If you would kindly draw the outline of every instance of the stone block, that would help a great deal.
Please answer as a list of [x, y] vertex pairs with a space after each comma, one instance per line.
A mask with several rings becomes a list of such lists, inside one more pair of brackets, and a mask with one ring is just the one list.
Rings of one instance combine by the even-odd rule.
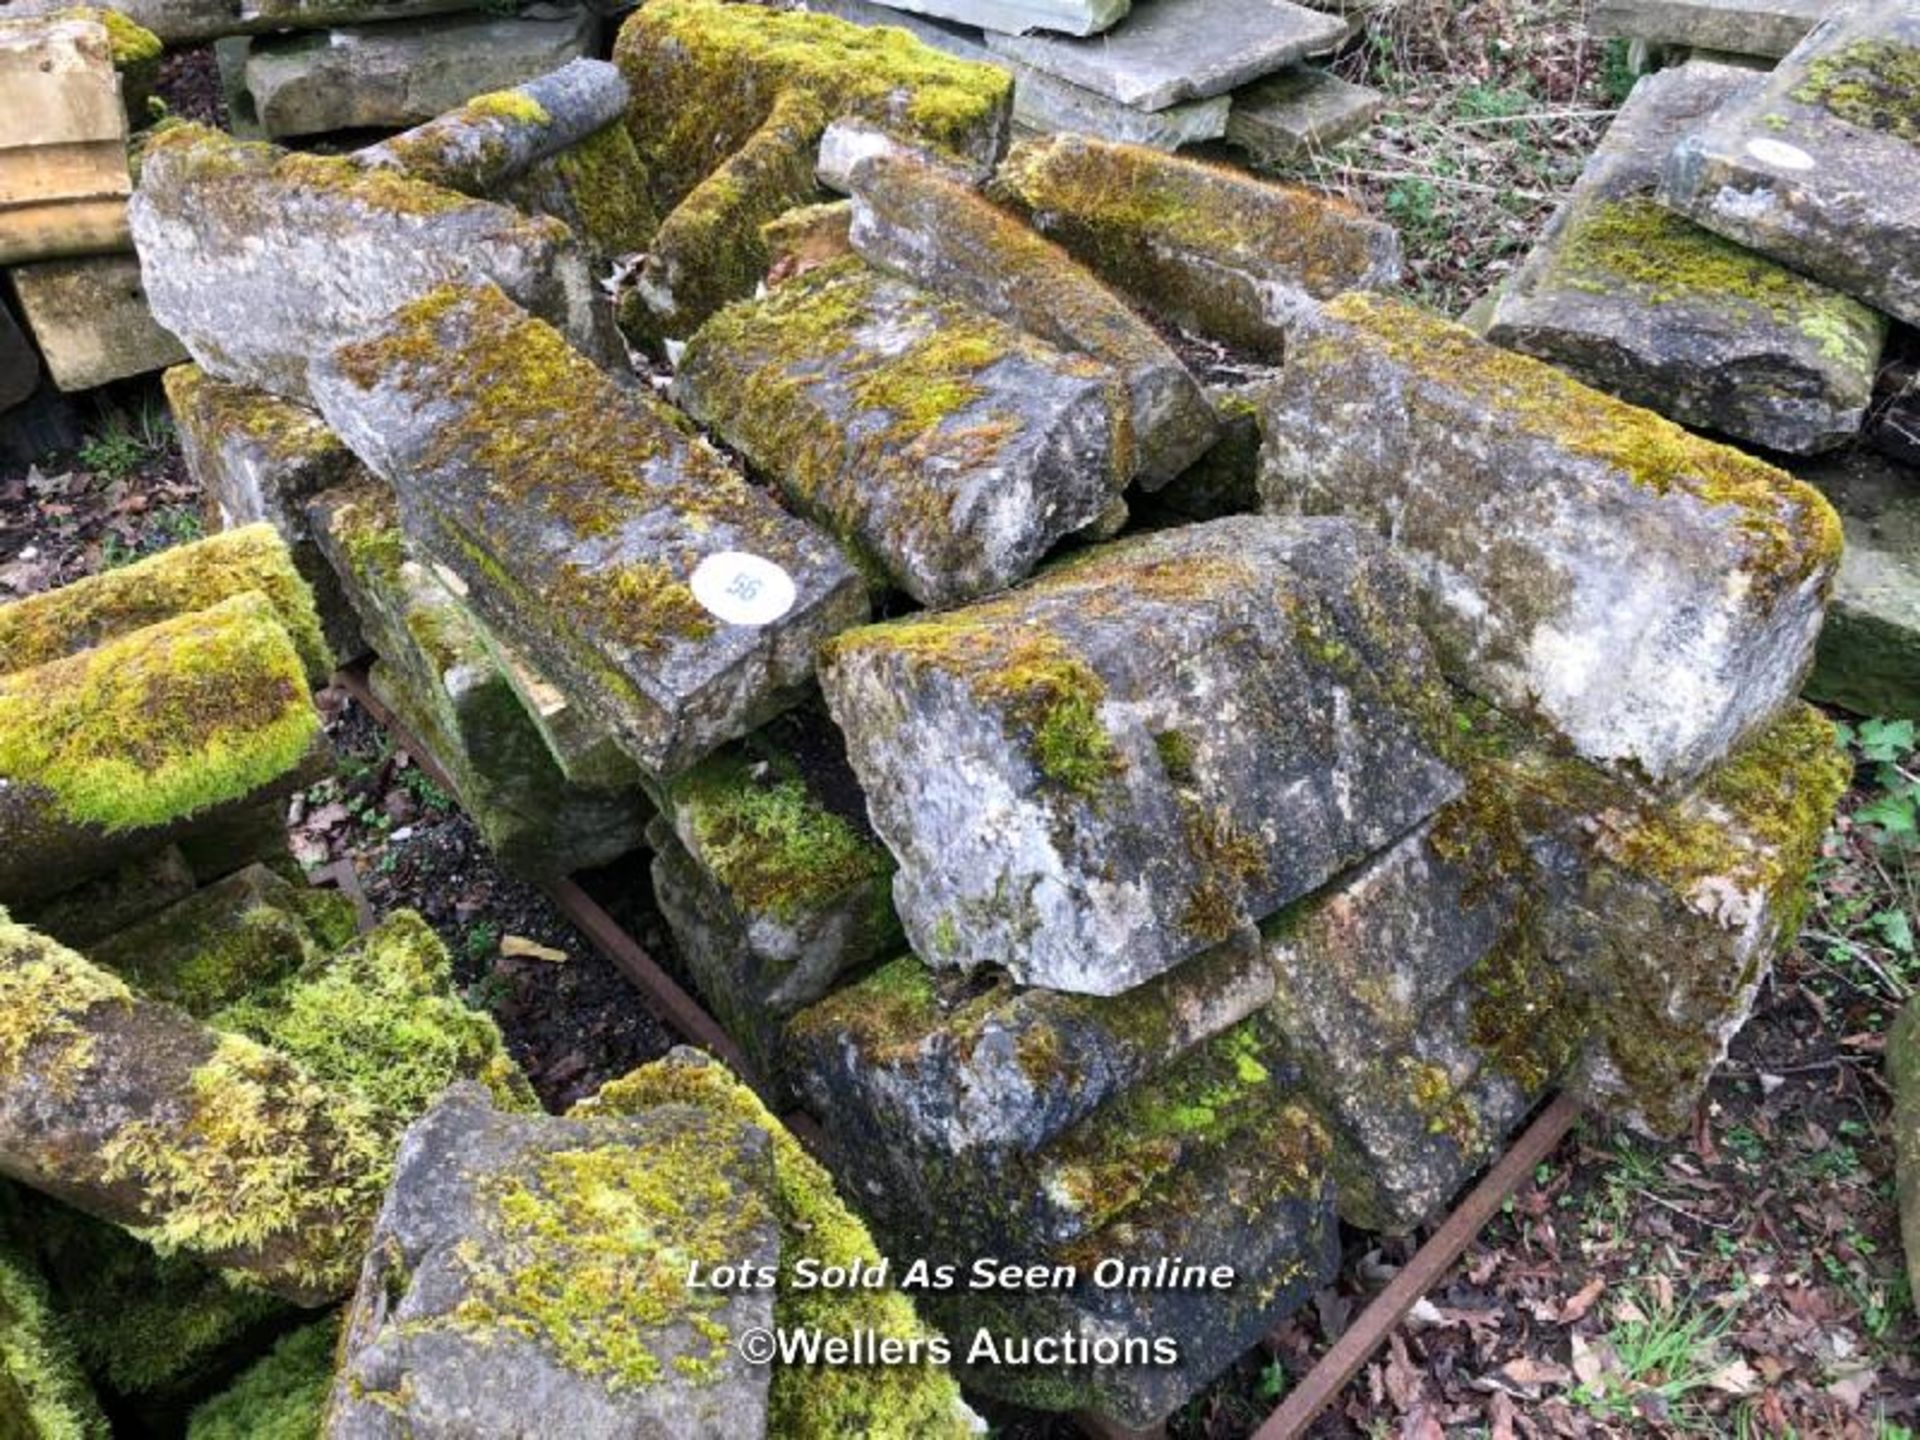
[[1255, 371], [1256, 378], [1233, 384], [1209, 385], [1205, 391], [1218, 419], [1220, 438], [1181, 475], [1139, 503], [1141, 515], [1149, 524], [1203, 521], [1258, 511], [1260, 504], [1257, 482], [1261, 456], [1260, 399], [1271, 380], [1271, 372]]
[[1920, 213], [1915, 193], [1920, 167], [1920, 12], [1908, 3], [1852, 4], [1837, 8], [1787, 56], [1758, 89], [1731, 99], [1678, 143], [1664, 162], [1660, 201], [1700, 225], [1911, 324], [1920, 323]]
[[1235, 92], [1226, 125], [1225, 139], [1259, 167], [1292, 166], [1361, 133], [1383, 109], [1386, 97], [1371, 87], [1353, 84], [1327, 71], [1300, 67], [1279, 72]]
[[1344, 514], [1390, 533], [1425, 585], [1431, 631], [1448, 677], [1499, 705], [1540, 716], [1593, 761], [1634, 766], [1663, 784], [1696, 778], [1777, 714], [1796, 692], [1808, 668], [1840, 551], [1839, 521], [1817, 493], [1770, 466], [1584, 386], [1539, 361], [1502, 351], [1406, 302], [1356, 293], [1328, 303], [1322, 316], [1289, 336], [1288, 361], [1267, 399], [1261, 490], [1269, 511]]
[[131, 253], [47, 260], [19, 265], [9, 271], [13, 292], [53, 382], [63, 391], [74, 392], [161, 370], [187, 358], [181, 342], [157, 321], [144, 288], [140, 264]]
[[1288, 320], [1316, 300], [1351, 290], [1391, 287], [1399, 278], [1401, 259], [1397, 233], [1346, 204], [1303, 189], [1273, 184], [1224, 167], [1164, 155], [1149, 149], [1066, 135], [1022, 142], [998, 171], [991, 191], [1139, 305], [1182, 327], [1272, 360], [1280, 358]]
[[970, 189], [936, 172], [890, 156], [864, 160], [854, 175], [853, 247], [862, 257], [942, 295], [966, 301], [1060, 349], [1088, 355], [1116, 370], [1128, 389], [1138, 476], [1149, 490], [1178, 474], [1213, 442], [1218, 429], [1199, 387], [1172, 349], [1141, 318], [1058, 248]]
[[1665, 154], [1707, 113], [1765, 83], [1753, 72], [1693, 61], [1643, 78], [1533, 252], [1501, 290], [1485, 333], [1494, 342], [1544, 359], [1599, 388], [1684, 423], [1783, 451], [1805, 453], [1831, 448], [1852, 438], [1864, 419], [1887, 330], [1886, 320], [1861, 303], [1742, 248], [1663, 208], [1653, 198]]
[[824, 996], [846, 977], [898, 951], [903, 939], [890, 901], [891, 858], [872, 833], [838, 738], [824, 714], [808, 710], [789, 714], [715, 754], [665, 788], [661, 818], [652, 831], [655, 891], [697, 987], [730, 1031], [744, 1040], [764, 1076], [779, 1079], [786, 1069], [780, 1030], [788, 1018]]
[[[172, 46], [189, 46], [228, 36], [295, 29], [328, 28], [341, 24], [363, 24], [470, 9], [471, 0], [119, 0], [113, 8]], [[54, 16], [74, 8], [68, 0], [9, 0], [9, 12], [17, 16]]]
[[193, 893], [197, 880], [178, 845], [166, 845], [59, 895], [38, 906], [21, 908], [14, 917], [65, 945], [84, 951], [93, 943], [146, 918]]
[[0, 120], [0, 264], [124, 249], [129, 241], [125, 202], [131, 188], [126, 155], [127, 127], [107, 29], [92, 20], [67, 18], [33, 22], [0, 21], [0, 88], [10, 100]]
[[1129, 14], [1130, 0], [878, 0], [883, 7], [912, 12], [992, 32], [1019, 35], [1035, 30], [1053, 31], [1076, 36], [1097, 36], [1111, 28]]
[[863, 160], [883, 154], [946, 170], [955, 180], [978, 187], [990, 178], [992, 166], [966, 160], [954, 154], [898, 137], [882, 125], [857, 115], [832, 120], [821, 134], [814, 176], [821, 186], [843, 195], [850, 194], [853, 168]]
[[148, 148], [131, 214], [149, 298], [158, 321], [178, 335], [197, 363], [214, 377], [307, 401], [309, 363], [373, 329], [398, 307], [442, 285], [492, 283], [517, 303], [558, 326], [583, 353], [597, 359], [609, 356], [609, 334], [583, 254], [565, 226], [385, 171], [361, 169], [345, 159], [240, 144], [202, 127], [182, 124], [157, 135]]
[[1596, 0], [1587, 16], [1588, 31], [1597, 36], [1626, 39], [1653, 45], [1676, 46], [1774, 58], [1788, 54], [1832, 7], [1832, 0]]
[[1346, 36], [1346, 24], [1336, 17], [1283, 0], [1153, 0], [1093, 39], [1046, 35], [987, 33], [988, 50], [1132, 108], [1154, 112], [1184, 100], [1203, 100], [1228, 93], [1305, 58], [1335, 50]]
[[544, 879], [602, 865], [639, 846], [650, 809], [635, 785], [619, 789], [580, 787], [567, 780], [523, 702], [452, 593], [407, 551], [391, 495], [376, 481], [318, 496], [310, 509], [317, 545], [335, 567], [379, 659], [372, 673], [373, 690], [403, 721], [452, 781], [457, 799], [503, 867], [519, 874]]
[[788, 503], [846, 541], [878, 572], [926, 606], [946, 606], [1005, 588], [1029, 574], [1056, 543], [1096, 520], [1129, 481], [1128, 400], [1115, 372], [1083, 355], [1063, 353], [964, 303], [940, 299], [851, 258], [784, 284], [763, 298], [731, 307], [702, 326], [682, 356], [674, 391], [679, 404], [776, 485]]
[[483, 1414], [489, 1427], [583, 1435], [765, 1433], [769, 1366], [747, 1364], [731, 1342], [747, 1330], [773, 1325], [773, 1296], [765, 1290], [699, 1290], [688, 1285], [688, 1263], [773, 1266], [781, 1254], [768, 1135], [758, 1127], [686, 1105], [664, 1105], [628, 1118], [569, 1119], [496, 1113], [473, 1087], [459, 1086], [405, 1134], [348, 1319], [328, 1431], [338, 1437], [390, 1436], [398, 1418], [410, 1434], [461, 1434]]
[[417, 125], [481, 95], [542, 75], [590, 52], [597, 36], [598, 18], [586, 9], [553, 6], [518, 15], [460, 15], [258, 39], [250, 42], [242, 71], [235, 133], [272, 139], [360, 128], [391, 128]]
[[315, 369], [320, 411], [357, 454], [397, 490], [409, 539], [468, 586], [467, 604], [620, 741], [642, 768], [661, 776], [677, 772], [789, 706], [810, 679], [816, 645], [866, 615], [865, 585], [828, 539], [782, 511], [686, 429], [677, 413], [645, 393], [616, 384], [498, 290], [445, 288], [429, 295]]
[[357, 658], [366, 648], [357, 617], [333, 569], [312, 537], [306, 514], [307, 502], [321, 491], [366, 474], [352, 454], [310, 409], [253, 388], [216, 381], [189, 363], [167, 370], [162, 380], [187, 470], [201, 487], [211, 529], [222, 530], [268, 522], [282, 538], [299, 574], [312, 591], [328, 651], [341, 663]]
[[901, 864], [894, 896], [915, 951], [936, 967], [1003, 965], [1021, 983], [1096, 995], [1115, 995], [1168, 970], [1304, 894], [1409, 828], [1455, 794], [1459, 781], [1429, 748], [1445, 704], [1427, 644], [1413, 623], [1414, 588], [1382, 542], [1352, 524], [1237, 517], [1098, 548], [995, 600], [849, 633], [826, 647], [821, 682], [879, 833]]
[[320, 734], [298, 655], [265, 598], [250, 592], [79, 653], [0, 677], [0, 903], [36, 903], [180, 836], [183, 829], [244, 807], [257, 793], [301, 777]]
[[1800, 476], [1823, 493], [1839, 513], [1847, 541], [1806, 694], [1865, 716], [1920, 717], [1920, 473], [1856, 452], [1801, 467]]
[[851, 240], [852, 202], [841, 201], [796, 207], [761, 228], [769, 256], [768, 287], [775, 287], [795, 277], [852, 254]]

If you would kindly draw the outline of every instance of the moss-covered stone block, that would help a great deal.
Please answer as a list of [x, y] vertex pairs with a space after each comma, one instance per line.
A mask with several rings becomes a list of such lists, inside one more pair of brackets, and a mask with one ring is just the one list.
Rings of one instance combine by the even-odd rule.
[[965, 301], [1062, 350], [1087, 355], [1117, 370], [1127, 388], [1132, 416], [1133, 470], [1149, 490], [1176, 476], [1213, 443], [1218, 428], [1198, 384], [1150, 325], [1061, 249], [948, 174], [899, 156], [879, 155], [860, 162], [852, 177], [855, 209], [851, 237], [855, 250], [872, 264], [893, 271], [937, 293]]
[[[764, 1130], [771, 1140], [774, 1215], [779, 1227], [781, 1282], [774, 1295], [776, 1324], [842, 1335], [862, 1330], [898, 1341], [924, 1340], [931, 1332], [917, 1319], [911, 1299], [892, 1285], [878, 1290], [803, 1288], [794, 1281], [800, 1264], [875, 1267], [883, 1259], [865, 1225], [837, 1192], [834, 1179], [734, 1076], [699, 1052], [683, 1049], [606, 1085], [572, 1112], [583, 1117], [642, 1114], [659, 1105], [687, 1105]], [[977, 1434], [977, 1424], [942, 1365], [925, 1362], [877, 1367], [775, 1367], [769, 1390], [768, 1434], [818, 1440], [856, 1434], [900, 1440]]]
[[768, 251], [768, 284], [775, 285], [851, 254], [850, 230], [852, 218], [851, 201], [844, 200], [795, 207], [761, 227]]
[[1342, 514], [1390, 534], [1425, 583], [1428, 624], [1448, 677], [1509, 710], [1540, 715], [1586, 756], [1678, 785], [1700, 775], [1780, 711], [1804, 679], [1841, 551], [1840, 521], [1819, 494], [1771, 466], [1584, 386], [1540, 361], [1501, 350], [1405, 301], [1356, 292], [1334, 300], [1290, 336], [1287, 363], [1267, 396], [1261, 490], [1266, 510], [1294, 514]]
[[1598, 388], [1686, 423], [1780, 450], [1805, 453], [1841, 445], [1858, 433], [1867, 409], [1888, 325], [1864, 305], [1675, 215], [1653, 200], [1662, 158], [1703, 115], [1764, 84], [1764, 76], [1745, 69], [1694, 62], [1643, 78], [1525, 264], [1502, 288], [1486, 333], [1494, 342], [1548, 360]]
[[596, 262], [596, 271], [604, 272], [614, 261], [647, 250], [659, 231], [659, 218], [651, 198], [646, 167], [622, 118], [617, 118], [553, 156], [539, 160], [501, 186], [498, 196], [537, 214], [554, 216], [568, 224]]
[[787, 282], [763, 298], [731, 306], [700, 329], [682, 357], [674, 392], [683, 406], [777, 484], [789, 504], [834, 531], [921, 604], [944, 607], [1004, 588], [1026, 576], [1058, 541], [1096, 520], [1132, 478], [1126, 394], [1111, 370], [1083, 356], [1063, 353], [968, 305], [939, 299], [850, 258]]
[[87, 948], [88, 959], [116, 973], [147, 996], [173, 1004], [203, 1019], [254, 990], [275, 984], [343, 942], [355, 932], [351, 902], [334, 893], [314, 891], [309, 899], [294, 884], [263, 866], [253, 865], [191, 895], [154, 916]]
[[1857, 451], [1799, 469], [1800, 477], [1820, 490], [1838, 510], [1845, 533], [1846, 545], [1806, 692], [1812, 698], [1870, 716], [1920, 718], [1920, 473]]
[[1887, 1038], [1886, 1055], [1887, 1072], [1894, 1091], [1893, 1137], [1901, 1234], [1909, 1282], [1920, 1282], [1920, 1000], [1910, 1001], [1893, 1025]]
[[187, 1428], [187, 1440], [309, 1440], [323, 1432], [340, 1332], [340, 1319], [331, 1316], [290, 1333], [223, 1391], [195, 1408]]
[[676, 412], [648, 395], [617, 385], [498, 290], [447, 288], [407, 307], [316, 372], [322, 411], [338, 431], [398, 493], [409, 539], [468, 588], [464, 601], [571, 699], [583, 705], [650, 773], [672, 774], [790, 705], [811, 674], [816, 645], [866, 615], [865, 586], [832, 542], [752, 487], [712, 449], [695, 441]]
[[0, 897], [28, 903], [45, 899], [134, 855], [179, 838], [196, 823], [217, 822], [260, 792], [300, 774], [320, 735], [301, 659], [270, 601], [250, 590], [202, 610], [160, 622], [64, 658], [0, 677]]
[[1137, 304], [1195, 332], [1277, 361], [1283, 353], [1286, 323], [1303, 305], [1347, 290], [1390, 288], [1400, 278], [1400, 247], [1396, 232], [1339, 200], [1298, 187], [1267, 182], [1226, 167], [1078, 135], [1055, 135], [1024, 141], [1012, 151], [995, 176], [990, 193], [1012, 206]]
[[298, 400], [309, 399], [308, 369], [315, 360], [373, 330], [395, 309], [444, 284], [490, 284], [556, 325], [587, 355], [611, 360], [611, 335], [583, 252], [563, 223], [465, 196], [391, 170], [363, 168], [346, 158], [284, 152], [266, 144], [238, 142], [199, 125], [181, 124], [163, 130], [148, 144], [129, 213], [155, 315], [210, 375]]
[[111, 1432], [49, 1298], [45, 1283], [28, 1254], [9, 1236], [0, 1236], [0, 1433], [23, 1440], [105, 1440]]
[[256, 592], [270, 604], [274, 621], [292, 641], [300, 657], [308, 683], [316, 688], [326, 683], [332, 666], [309, 588], [290, 557], [286, 544], [266, 525], [251, 525], [164, 550], [143, 559], [0, 607], [0, 675], [41, 665], [123, 638], [147, 626], [206, 609], [238, 595]]
[[457, 798], [503, 866], [529, 876], [556, 876], [606, 863], [639, 845], [650, 808], [632, 780], [621, 789], [585, 788], [568, 781], [523, 700], [448, 587], [409, 555], [390, 492], [376, 483], [327, 493], [312, 505], [320, 546], [337, 567], [380, 659], [370, 675], [375, 695], [394, 710], [452, 782]]
[[173, 1007], [140, 997], [116, 976], [21, 925], [0, 924], [0, 1163], [10, 1175], [93, 1216], [131, 1229], [164, 1252], [186, 1252], [298, 1304], [321, 1304], [351, 1285], [389, 1167], [392, 1141], [366, 1099], [324, 1083], [298, 1062], [246, 1038], [209, 1029]]
[[344, 663], [365, 650], [355, 614], [340, 588], [338, 578], [311, 539], [304, 508], [311, 496], [365, 472], [356, 459], [310, 409], [254, 389], [214, 380], [193, 364], [170, 368], [162, 378], [187, 469], [203, 490], [202, 504], [211, 530], [222, 531], [268, 522], [279, 533], [300, 576], [310, 588], [329, 657]]
[[1920, 243], [1913, 175], [1920, 131], [1920, 17], [1898, 4], [1833, 9], [1755, 90], [1729, 102], [1690, 130], [1664, 160], [1659, 201], [1710, 230], [1910, 324], [1920, 324], [1920, 274], [1910, 260]]
[[372, 1107], [376, 1120], [394, 1136], [429, 1107], [448, 1086], [462, 1080], [480, 1083], [498, 1108], [529, 1111], [538, 1109], [531, 1087], [509, 1054], [493, 1018], [467, 1006], [454, 991], [450, 959], [443, 944], [416, 912], [401, 909], [334, 954], [310, 960], [302, 970], [272, 985], [263, 986], [214, 1013], [210, 1022], [222, 1030], [247, 1035], [295, 1059], [327, 1083], [360, 1096]]
[[1414, 587], [1381, 541], [1350, 524], [1238, 517], [1092, 549], [997, 599], [849, 633], [823, 652], [822, 684], [878, 832], [900, 863], [893, 894], [915, 952], [936, 967], [1003, 965], [1023, 984], [1112, 996], [1167, 970], [1313, 889], [1452, 799], [1460, 782], [1431, 748], [1447, 707], [1430, 652], [1413, 622]]
[[405, 1136], [348, 1320], [328, 1424], [342, 1437], [390, 1434], [397, 1419], [415, 1432], [465, 1428], [461, 1416], [486, 1415], [488, 1428], [580, 1434], [764, 1433], [770, 1367], [746, 1363], [734, 1346], [740, 1334], [771, 1324], [773, 1300], [767, 1291], [699, 1288], [689, 1266], [776, 1265], [781, 1255], [769, 1137], [758, 1125], [691, 1105], [663, 1105], [630, 1117], [561, 1118], [496, 1112], [476, 1086], [452, 1088]]
[[661, 819], [649, 830], [656, 897], [697, 987], [724, 1025], [746, 1046], [762, 1076], [780, 1083], [787, 1069], [781, 1031], [786, 1019], [827, 993], [847, 975], [898, 952], [902, 935], [889, 898], [893, 862], [867, 825], [860, 796], [830, 722], [816, 710], [793, 713], [715, 754], [667, 786]]

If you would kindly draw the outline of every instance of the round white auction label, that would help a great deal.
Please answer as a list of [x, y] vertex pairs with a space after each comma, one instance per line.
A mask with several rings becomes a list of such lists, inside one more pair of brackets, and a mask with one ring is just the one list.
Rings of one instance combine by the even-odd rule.
[[1746, 143], [1746, 150], [1753, 159], [1778, 168], [1792, 170], [1811, 170], [1815, 164], [1813, 157], [1798, 147], [1775, 139], [1760, 137], [1749, 139]]
[[782, 618], [794, 605], [797, 592], [792, 578], [777, 564], [747, 552], [727, 551], [707, 556], [696, 566], [689, 583], [696, 600], [713, 615], [730, 624], [762, 626]]

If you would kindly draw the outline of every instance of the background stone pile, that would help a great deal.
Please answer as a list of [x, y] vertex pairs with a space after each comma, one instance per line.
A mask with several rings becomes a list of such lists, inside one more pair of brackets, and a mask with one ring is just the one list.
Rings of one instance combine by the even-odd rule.
[[[687, 971], [781, 1102], [802, 1099], [823, 1121], [835, 1174], [893, 1255], [1081, 1265], [1171, 1257], [1237, 1269], [1234, 1290], [925, 1296], [948, 1330], [1181, 1337], [1178, 1366], [967, 1373], [985, 1394], [1142, 1425], [1165, 1416], [1325, 1280], [1340, 1220], [1398, 1231], [1430, 1218], [1554, 1087], [1656, 1132], [1680, 1127], [1798, 917], [1802, 883], [1846, 773], [1825, 720], [1798, 701], [1842, 556], [1840, 521], [1819, 493], [1763, 460], [1680, 429], [1609, 370], [1547, 364], [1390, 296], [1400, 260], [1392, 232], [1329, 200], [1156, 151], [1077, 134], [1008, 141], [1018, 84], [880, 29], [711, 0], [655, 0], [623, 25], [612, 67], [584, 60], [342, 157], [294, 154], [179, 125], [148, 145], [130, 219], [154, 311], [194, 358], [167, 380], [193, 465], [232, 521], [270, 520], [286, 538], [338, 658], [376, 653], [375, 685], [429, 746], [503, 859], [551, 874], [645, 845]], [[680, 1294], [630, 1341], [575, 1217], [608, 1208], [606, 1167], [703, 1176], [685, 1245], [784, 1262], [811, 1232], [781, 1176], [786, 1139], [763, 1115], [624, 1113], [616, 1103], [542, 1124], [456, 1091], [404, 1142], [350, 1324], [334, 1427], [376, 1432], [390, 1391], [419, 1426], [456, 1425], [449, 1395], [514, 1378], [441, 1321], [469, 1302], [504, 1315], [517, 1363], [554, 1377], [584, 1417], [724, 1412], [730, 1432], [845, 1429], [846, 1409], [800, 1412], [705, 1338], [766, 1319], [744, 1296], [709, 1314]], [[1812, 334], [1757, 341], [1766, 372], [1840, 388], [1880, 320], [1837, 295]], [[473, 1266], [442, 1284], [432, 1256], [533, 1254], [589, 1291], [530, 1295]], [[1836, 404], [1788, 405], [1757, 384], [1715, 392], [1714, 424], [1832, 424]], [[855, 1415], [962, 1423], [942, 1375], [911, 1397], [850, 1397]], [[1568, 209], [1648, 183], [1625, 161], [1627, 129]], [[627, 1359], [613, 1371], [558, 1338], [572, 1331]], [[598, 277], [640, 252], [610, 305]], [[495, 1159], [460, 1173], [435, 1158], [463, 1150]], [[1197, 356], [1232, 357], [1222, 386]]]

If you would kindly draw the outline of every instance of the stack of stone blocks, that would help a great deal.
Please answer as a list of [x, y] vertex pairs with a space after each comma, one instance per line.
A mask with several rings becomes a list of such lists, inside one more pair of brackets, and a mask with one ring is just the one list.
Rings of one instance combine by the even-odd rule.
[[[1474, 315], [1492, 341], [1557, 364], [1588, 383], [1686, 424], [1782, 457], [1840, 509], [1849, 545], [1810, 694], [1866, 714], [1920, 715], [1920, 478], [1914, 468], [1920, 393], [1909, 368], [1893, 362], [1920, 342], [1920, 272], [1915, 272], [1914, 177], [1920, 170], [1920, 8], [1903, 0], [1851, 0], [1848, 4], [1638, 3], [1601, 6], [1596, 25], [1715, 52], [1645, 76], [1526, 262]], [[1737, 31], [1768, 58], [1756, 64], [1723, 63]]]
[[[346, 157], [296, 156], [179, 126], [149, 148], [131, 221], [154, 308], [195, 360], [168, 383], [197, 469], [231, 516], [273, 521], [320, 590], [331, 633], [371, 645], [388, 694], [481, 813], [571, 866], [645, 842], [686, 975], [751, 1055], [763, 1093], [817, 1114], [840, 1182], [893, 1256], [1075, 1265], [1082, 1283], [1053, 1293], [916, 1296], [943, 1329], [1181, 1339], [1178, 1364], [963, 1371], [984, 1394], [1142, 1427], [1168, 1415], [1332, 1275], [1339, 1221], [1399, 1231], [1431, 1219], [1553, 1088], [1658, 1134], [1682, 1127], [1800, 913], [1802, 886], [1847, 771], [1827, 722], [1798, 701], [1842, 552], [1839, 520], [1815, 490], [1397, 298], [1393, 233], [1336, 202], [1146, 148], [1066, 134], [1008, 144], [1008, 76], [836, 18], [693, 0], [654, 0], [623, 25], [612, 68], [584, 60]], [[378, 1387], [432, 1415], [462, 1355], [403, 1343], [377, 1360]], [[1092, 1267], [1170, 1256], [1236, 1271], [1226, 1293], [1096, 1287]], [[1166, 337], [1210, 335], [1265, 371], [1231, 392], [1201, 384]], [[491, 1125], [464, 1100], [408, 1140], [424, 1154]], [[597, 255], [647, 252], [616, 308], [590, 282]], [[422, 1212], [397, 1187], [384, 1215], [403, 1251]], [[669, 400], [628, 369], [628, 351], [674, 370]], [[510, 1126], [484, 1143], [522, 1157], [533, 1144]]]

